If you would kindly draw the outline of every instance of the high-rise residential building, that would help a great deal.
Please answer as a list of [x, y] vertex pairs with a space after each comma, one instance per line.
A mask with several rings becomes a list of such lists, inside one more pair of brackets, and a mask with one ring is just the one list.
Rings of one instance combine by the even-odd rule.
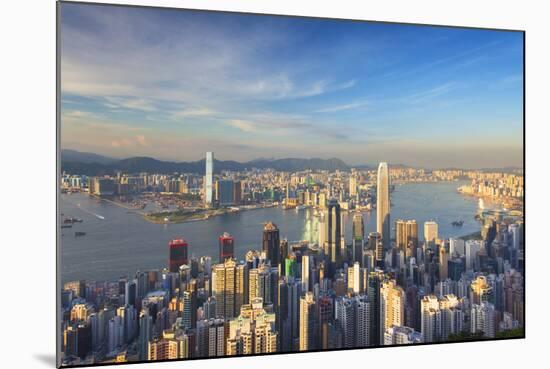
[[216, 318], [215, 319], [201, 320], [197, 322], [197, 339], [198, 357], [217, 357], [224, 356], [226, 347], [225, 342], [226, 333], [225, 330], [226, 325], [224, 319]]
[[188, 263], [188, 244], [186, 240], [182, 238], [174, 239], [169, 242], [169, 271], [175, 273], [179, 272], [179, 267]]
[[438, 239], [438, 224], [434, 221], [426, 221], [424, 224], [424, 235], [426, 249], [427, 248], [433, 249]]
[[334, 301], [331, 296], [323, 294], [317, 299], [316, 306], [317, 323], [318, 337], [318, 348], [323, 349], [335, 348], [334, 341], [333, 337], [331, 337], [334, 330], [334, 326], [333, 323], [335, 310], [334, 305]]
[[230, 233], [225, 232], [223, 235], [219, 236], [219, 263], [223, 263], [226, 259], [230, 258], [234, 258], [234, 237], [229, 234]]
[[206, 156], [205, 183], [205, 206], [208, 207], [212, 206], [213, 202], [213, 182], [214, 160], [214, 152], [206, 152]]
[[235, 317], [238, 313], [244, 301], [246, 290], [246, 280], [245, 282], [246, 266], [243, 264], [237, 264], [234, 259], [226, 259], [224, 263], [213, 266], [212, 271], [212, 294], [216, 299], [216, 315], [227, 319]]
[[272, 266], [277, 267], [281, 261], [280, 258], [280, 237], [279, 230], [275, 224], [271, 222], [269, 222], [264, 225], [263, 236], [262, 249], [265, 253], [267, 258], [270, 262]]
[[470, 290], [469, 299], [472, 304], [480, 304], [483, 302], [493, 302], [494, 295], [493, 294], [493, 288], [488, 281], [486, 276], [479, 276], [471, 282], [470, 286]]
[[310, 255], [303, 255], [302, 258], [301, 269], [302, 291], [306, 292], [310, 290], [309, 285], [310, 287], [310, 273], [311, 267], [310, 263], [311, 257]]
[[461, 302], [454, 294], [450, 294], [440, 297], [430, 295], [424, 296], [421, 302], [421, 329], [422, 339], [424, 343], [439, 342], [447, 340], [450, 334], [455, 334], [463, 331], [464, 318], [464, 314], [461, 308]]
[[93, 305], [86, 303], [78, 303], [73, 306], [70, 313], [70, 320], [74, 322], [79, 322], [86, 321], [91, 314], [95, 312]]
[[344, 296], [336, 297], [335, 306], [335, 314], [337, 326], [342, 334], [342, 344], [344, 348], [352, 348], [356, 346], [356, 309], [353, 297]]
[[465, 244], [465, 264], [466, 271], [473, 271], [477, 263], [478, 255], [484, 248], [483, 241], [477, 240], [468, 240]]
[[484, 337], [490, 338], [494, 338], [496, 334], [495, 318], [495, 314], [496, 314], [494, 305], [488, 302], [482, 302], [479, 304], [474, 303], [471, 307], [470, 322], [470, 333], [482, 333]]
[[352, 266], [348, 267], [348, 290], [356, 294], [361, 293], [364, 289], [363, 281], [364, 269], [361, 268], [359, 262], [355, 262]]
[[261, 298], [255, 298], [248, 304], [242, 306], [239, 317], [229, 320], [229, 330], [226, 341], [226, 355], [237, 355], [257, 354], [277, 352], [278, 344], [278, 334], [276, 330], [276, 317], [274, 313], [268, 313], [263, 307], [263, 302]]
[[315, 311], [315, 298], [313, 292], [308, 292], [300, 298], [300, 317], [299, 321], [300, 325], [299, 330], [299, 351], [307, 351], [316, 349], [316, 337], [317, 333]]
[[391, 229], [390, 218], [390, 182], [389, 171], [387, 163], [381, 162], [378, 167], [377, 180], [377, 231], [381, 236], [384, 249], [387, 250], [391, 247], [391, 237], [390, 233]]
[[383, 282], [380, 289], [380, 315], [381, 319], [380, 328], [381, 329], [380, 336], [381, 343], [384, 339], [384, 332], [389, 328], [396, 326], [403, 326], [405, 323], [405, 310], [406, 296], [404, 291], [401, 287], [397, 285], [395, 280], [388, 280]]
[[140, 314], [139, 321], [139, 337], [138, 341], [139, 353], [139, 359], [143, 360], [147, 359], [148, 347], [149, 342], [153, 339], [153, 322], [152, 318], [149, 314], [148, 310], [142, 310]]
[[177, 337], [157, 339], [148, 343], [148, 347], [147, 354], [148, 352], [147, 360], [162, 360], [181, 359], [189, 357], [189, 340], [187, 335], [183, 335]]
[[249, 295], [249, 301], [252, 301], [257, 298], [261, 298], [265, 304], [272, 304], [272, 298], [271, 300], [272, 293], [271, 272], [268, 265], [262, 264], [260, 267], [249, 270], [249, 281], [248, 285]]
[[362, 258], [363, 251], [364, 233], [365, 233], [364, 228], [364, 223], [363, 216], [360, 212], [356, 212], [353, 214], [352, 225], [352, 247], [353, 261], [357, 262], [361, 262]]
[[339, 264], [341, 260], [341, 254], [340, 256], [341, 246], [340, 244], [341, 242], [342, 229], [341, 224], [341, 215], [340, 206], [338, 202], [335, 198], [331, 198], [327, 204], [326, 226], [327, 228], [326, 251], [329, 258], [332, 263]]
[[286, 352], [296, 350], [298, 349], [299, 333], [299, 320], [300, 306], [301, 284], [297, 282], [294, 278], [287, 275], [287, 276], [279, 280], [278, 289], [278, 300], [277, 329], [279, 336], [279, 346], [282, 352]]
[[354, 297], [355, 301], [356, 315], [355, 313], [356, 321], [356, 330], [355, 335], [356, 347], [366, 347], [371, 345], [370, 336], [370, 328], [369, 324], [370, 310], [371, 305], [370, 305], [368, 296], [364, 295], [359, 295]]
[[422, 343], [422, 337], [421, 333], [414, 330], [413, 328], [405, 326], [394, 326], [387, 329], [384, 334], [384, 345], [394, 345], [413, 344]]

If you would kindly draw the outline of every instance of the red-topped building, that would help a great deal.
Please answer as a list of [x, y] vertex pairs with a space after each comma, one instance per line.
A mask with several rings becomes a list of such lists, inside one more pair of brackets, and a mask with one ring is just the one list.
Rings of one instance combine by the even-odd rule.
[[188, 244], [186, 240], [182, 238], [177, 238], [179, 239], [174, 239], [169, 242], [169, 268], [170, 272], [178, 272], [180, 266], [188, 263]]
[[234, 237], [229, 234], [230, 233], [225, 232], [224, 234], [219, 237], [219, 262], [222, 263], [228, 258], [233, 258], [234, 256]]

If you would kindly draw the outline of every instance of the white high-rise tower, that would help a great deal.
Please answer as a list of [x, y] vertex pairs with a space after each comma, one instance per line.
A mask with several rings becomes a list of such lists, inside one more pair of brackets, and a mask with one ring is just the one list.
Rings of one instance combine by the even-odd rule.
[[205, 205], [209, 207], [212, 205], [213, 195], [213, 170], [214, 170], [213, 166], [214, 156], [213, 152], [206, 152], [206, 162], [205, 185]]

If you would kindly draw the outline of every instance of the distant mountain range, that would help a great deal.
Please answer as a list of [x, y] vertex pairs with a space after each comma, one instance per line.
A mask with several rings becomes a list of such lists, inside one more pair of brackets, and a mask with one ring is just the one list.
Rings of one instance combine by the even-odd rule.
[[61, 160], [64, 162], [72, 162], [89, 163], [110, 164], [115, 162], [119, 160], [119, 159], [112, 158], [93, 153], [83, 152], [67, 149], [63, 149], [61, 152]]
[[[167, 174], [176, 173], [188, 173], [205, 174], [205, 159], [195, 161], [181, 162], [165, 161], [147, 157], [134, 157], [123, 159], [112, 158], [93, 153], [83, 152], [64, 148], [61, 152], [61, 162], [62, 170], [71, 173], [77, 173], [87, 175], [99, 175], [112, 174], [118, 171], [129, 173], [150, 172]], [[295, 158], [276, 159], [272, 158], [262, 158], [244, 162], [214, 160], [214, 168], [216, 173], [226, 170], [239, 171], [252, 168], [265, 169], [269, 168], [281, 171], [298, 171], [310, 169], [315, 170], [327, 170], [331, 171], [340, 170], [345, 171], [354, 168], [364, 170], [376, 169], [377, 165], [360, 164], [351, 166], [337, 158], [324, 159], [318, 158], [305, 159]], [[522, 172], [522, 168], [514, 167], [504, 168], [485, 168], [477, 170], [488, 172], [496, 171], [505, 173]], [[410, 166], [402, 164], [391, 164], [391, 168], [405, 168]], [[449, 170], [458, 168], [443, 168]]]
[[[81, 152], [73, 150], [61, 150], [61, 166], [63, 171], [88, 175], [99, 175], [112, 174], [119, 170], [128, 173], [151, 172], [169, 174], [174, 172], [205, 174], [205, 159], [197, 161], [183, 162], [162, 161], [149, 157], [135, 157], [124, 159], [115, 159], [92, 153]], [[218, 173], [223, 170], [239, 171], [252, 168], [263, 169], [269, 168], [282, 171], [298, 171], [310, 169], [315, 170], [350, 170], [349, 166], [341, 160], [336, 158], [327, 159], [315, 158], [307, 159], [291, 158], [283, 159], [258, 159], [243, 163], [235, 161], [226, 161], [214, 160], [214, 171]]]

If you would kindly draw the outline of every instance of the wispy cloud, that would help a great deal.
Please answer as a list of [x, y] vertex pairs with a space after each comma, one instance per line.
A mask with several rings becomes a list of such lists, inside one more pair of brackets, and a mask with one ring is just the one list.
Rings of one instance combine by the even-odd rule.
[[257, 130], [256, 126], [252, 123], [251, 122], [237, 119], [233, 119], [231, 120], [227, 120], [226, 123], [230, 126], [238, 129], [244, 132], [253, 132], [257, 131]]
[[425, 90], [420, 91], [409, 95], [402, 98], [402, 100], [408, 103], [415, 104], [423, 103], [428, 102], [432, 100], [448, 93], [452, 91], [458, 87], [458, 84], [455, 82], [448, 82], [430, 88]]
[[360, 102], [353, 102], [351, 103], [332, 106], [320, 109], [315, 112], [319, 113], [331, 113], [354, 109], [364, 107], [368, 105], [368, 102], [364, 101]]

